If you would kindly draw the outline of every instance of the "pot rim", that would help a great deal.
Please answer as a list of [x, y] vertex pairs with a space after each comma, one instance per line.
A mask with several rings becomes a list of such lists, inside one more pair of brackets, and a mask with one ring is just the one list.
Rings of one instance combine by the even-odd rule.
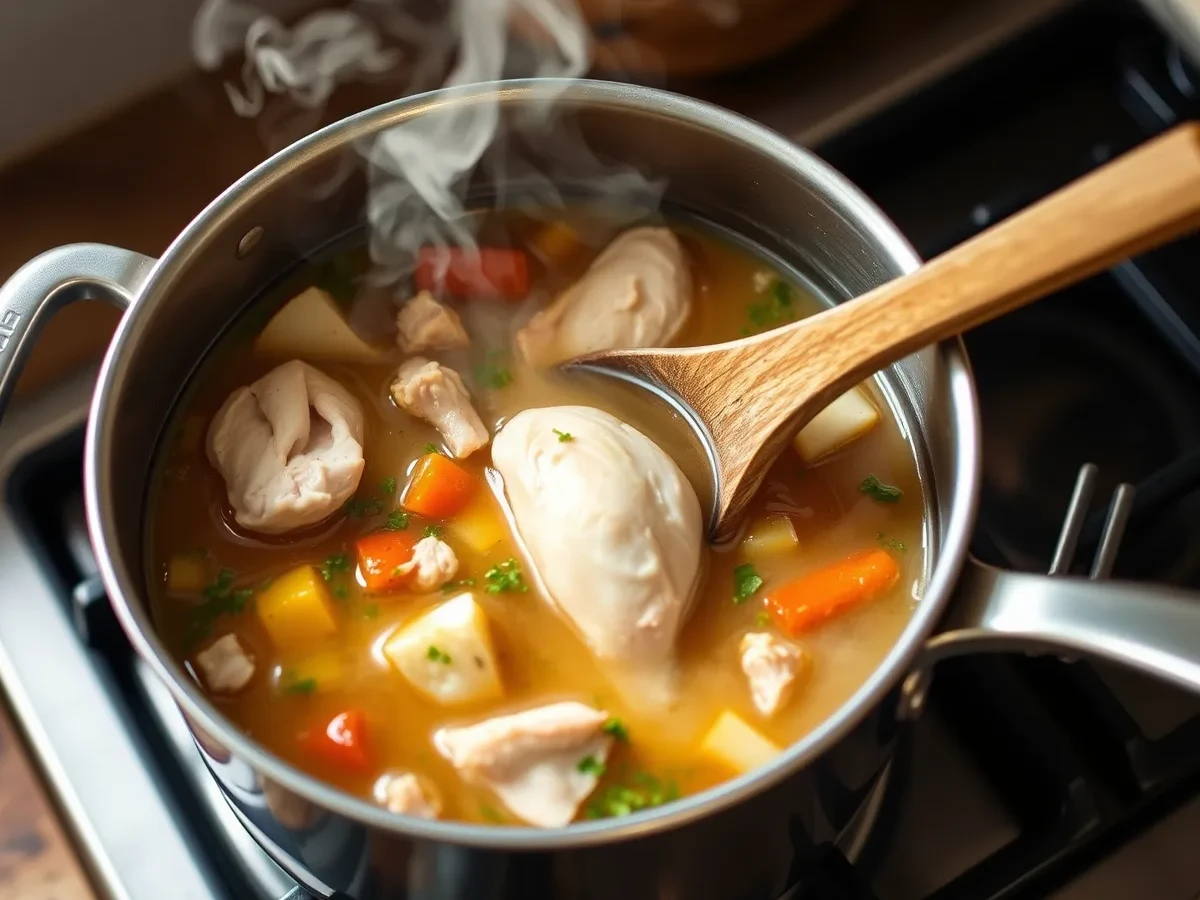
[[779, 783], [814, 760], [862, 720], [906, 674], [947, 604], [966, 554], [977, 502], [980, 464], [979, 417], [972, 375], [961, 339], [943, 342], [936, 349], [946, 378], [951, 427], [956, 435], [953, 464], [959, 473], [946, 518], [945, 539], [939, 548], [923, 598], [891, 651], [856, 692], [818, 726], [768, 764], [693, 795], [624, 817], [590, 821], [553, 829], [431, 820], [402, 816], [336, 788], [282, 761], [230, 723], [163, 648], [147, 617], [126, 599], [142, 593], [143, 575], [129, 572], [107, 549], [117, 541], [117, 526], [101, 494], [110, 429], [120, 426], [107, 399], [122, 376], [126, 357], [135, 353], [144, 299], [170, 283], [181, 261], [219, 229], [231, 210], [251, 201], [260, 188], [332, 146], [344, 146], [446, 103], [470, 103], [497, 92], [501, 102], [566, 97], [575, 102], [666, 116], [714, 131], [775, 160], [839, 201], [841, 212], [880, 241], [892, 263], [907, 273], [921, 264], [915, 250], [876, 206], [838, 172], [811, 153], [758, 123], [709, 103], [654, 88], [583, 79], [524, 79], [437, 90], [384, 104], [330, 124], [268, 158], [227, 188], [189, 223], [165, 251], [119, 325], [102, 364], [88, 420], [84, 454], [84, 487], [87, 523], [103, 581], [116, 614], [133, 647], [164, 683], [188, 718], [260, 774], [320, 807], [372, 827], [413, 838], [499, 850], [532, 851], [595, 846], [679, 827], [743, 801]]

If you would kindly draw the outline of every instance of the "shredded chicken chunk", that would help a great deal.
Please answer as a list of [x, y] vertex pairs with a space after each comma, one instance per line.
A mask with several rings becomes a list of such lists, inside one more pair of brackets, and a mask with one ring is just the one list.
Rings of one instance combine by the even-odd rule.
[[215, 693], [235, 693], [245, 687], [254, 675], [255, 667], [253, 658], [243, 647], [235, 634], [229, 633], [218, 639], [207, 648], [197, 653], [195, 659], [209, 690]]
[[453, 550], [448, 544], [436, 537], [431, 536], [420, 539], [414, 547], [412, 559], [398, 567], [399, 574], [415, 573], [411, 585], [418, 590], [430, 591], [440, 587], [453, 578], [458, 569], [458, 560]]
[[397, 315], [397, 343], [401, 350], [409, 354], [429, 351], [469, 347], [469, 337], [457, 313], [439, 302], [427, 291], [422, 291], [404, 305]]
[[763, 716], [771, 716], [788, 702], [800, 677], [807, 671], [810, 662], [809, 655], [802, 649], [770, 633], [758, 632], [744, 635], [740, 644], [741, 666], [748, 680], [754, 705]]
[[[673, 460], [647, 437], [607, 412], [588, 407], [553, 407], [521, 411], [506, 423], [495, 439], [492, 459], [502, 478], [516, 528], [544, 591], [579, 631], [590, 648], [617, 675], [622, 667], [637, 675], [630, 699], [646, 698], [669, 685], [677, 633], [689, 612], [700, 569], [703, 526], [700, 505], [693, 488]], [[571, 435], [570, 441], [559, 440], [560, 433]]]
[[668, 228], [639, 226], [620, 235], [596, 258], [580, 280], [559, 296], [552, 304], [533, 317], [515, 337], [521, 354], [534, 365], [551, 365], [583, 354], [613, 349], [667, 345], [685, 323], [692, 305], [692, 280], [686, 256], [680, 242]]
[[454, 457], [464, 458], [487, 444], [490, 439], [489, 433], [471, 403], [469, 394], [460, 376], [452, 369], [418, 356], [410, 359], [400, 366], [395, 375], [391, 387], [391, 395], [399, 407], [410, 414], [426, 420], [438, 430]]
[[391, 773], [383, 776], [375, 783], [374, 794], [376, 801], [393, 813], [431, 819], [436, 818], [440, 815], [442, 807], [441, 799], [435, 788], [425, 780], [412, 773]]
[[608, 715], [579, 702], [569, 701], [542, 706], [513, 714], [487, 719], [475, 725], [439, 729], [434, 736], [434, 744], [469, 783], [489, 788], [513, 814], [538, 827], [564, 827], [574, 818], [580, 804], [594, 789], [613, 740], [602, 729]]
[[216, 413], [207, 435], [207, 455], [226, 483], [228, 498], [238, 524], [252, 531], [275, 535], [316, 523], [338, 510], [356, 492], [364, 466], [363, 450], [364, 418], [362, 406], [344, 387], [312, 366], [297, 360], [280, 365], [249, 386], [236, 389]]

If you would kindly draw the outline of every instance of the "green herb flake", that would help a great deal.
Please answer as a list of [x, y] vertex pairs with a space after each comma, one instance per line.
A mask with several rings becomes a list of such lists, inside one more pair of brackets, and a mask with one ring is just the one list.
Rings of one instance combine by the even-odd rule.
[[597, 777], [601, 777], [605, 774], [606, 768], [604, 764], [593, 756], [589, 755], [581, 759], [577, 765], [577, 771], [586, 775], [594, 775]]
[[495, 823], [502, 823], [506, 821], [505, 817], [497, 810], [493, 807], [486, 804], [480, 805], [480, 815], [484, 820]]
[[627, 744], [629, 740], [628, 730], [622, 721], [616, 717], [611, 717], [602, 725], [602, 730], [616, 739]]
[[677, 787], [673, 782], [665, 782], [647, 773], [639, 773], [634, 777], [632, 785], [611, 785], [602, 790], [588, 807], [586, 813], [588, 819], [597, 819], [626, 816], [642, 810], [663, 805], [678, 798], [679, 794]]
[[738, 566], [733, 570], [734, 584], [734, 592], [733, 599], [735, 604], [743, 603], [762, 587], [764, 582], [752, 565], [747, 563]]
[[901, 553], [906, 552], [906, 545], [902, 542], [893, 538], [888, 538], [881, 532], [877, 532], [877, 541], [882, 548], [892, 550]]
[[791, 286], [782, 280], [774, 279], [760, 298], [748, 307], [747, 312], [752, 328], [745, 331], [769, 329], [796, 319]]
[[764, 612], [758, 612], [756, 615], [754, 620], [756, 627], [764, 628], [770, 626], [770, 618], [768, 614]]
[[379, 615], [379, 607], [375, 604], [371, 604], [364, 607], [362, 611], [364, 619], [376, 619]]
[[348, 596], [348, 587], [344, 584], [337, 584], [332, 589], [332, 593], [336, 600], [345, 600]]
[[486, 589], [487, 593], [520, 592], [526, 592], [528, 588], [524, 581], [519, 563], [514, 559], [510, 557], [487, 571], [484, 576], [488, 583]]
[[432, 661], [437, 662], [441, 664], [448, 665], [452, 662], [451, 656], [447, 653], [434, 645], [430, 645], [427, 650], [427, 658]]
[[437, 538], [441, 536], [443, 532], [443, 526], [436, 524], [429, 524], [424, 529], [422, 533], [422, 538], [427, 538], [432, 537]]
[[875, 475], [870, 474], [859, 484], [859, 491], [882, 503], [895, 503], [902, 499], [903, 493], [900, 488], [884, 483]]
[[310, 677], [286, 684], [283, 689], [286, 694], [309, 695], [315, 692], [317, 688], [317, 683], [316, 679]]
[[475, 372], [477, 380], [486, 387], [496, 390], [502, 389], [514, 383], [515, 377], [510, 367], [510, 359], [508, 353], [502, 350], [492, 350], [486, 356], [484, 362], [477, 366]]
[[352, 497], [343, 504], [343, 513], [349, 518], [361, 518], [382, 513], [383, 509], [383, 502], [378, 498], [363, 499]]
[[456, 581], [448, 582], [442, 585], [441, 589], [443, 593], [450, 593], [465, 588], [473, 587], [476, 583], [475, 578], [467, 578]]
[[379, 493], [386, 495], [392, 495], [395, 493], [397, 485], [397, 481], [395, 477], [391, 477], [389, 476], [381, 481], [379, 489]]
[[561, 431], [557, 429], [552, 429], [553, 433], [556, 434], [560, 443], [569, 442], [573, 441], [574, 437], [569, 433]]
[[323, 578], [328, 582], [332, 580], [336, 574], [349, 572], [349, 561], [348, 556], [344, 553], [340, 553], [329, 557], [323, 562], [320, 570]]
[[407, 528], [409, 523], [409, 516], [407, 512], [400, 510], [393, 510], [388, 516], [384, 525], [385, 529], [391, 531], [403, 530]]
[[250, 606], [255, 592], [252, 588], [233, 588], [235, 573], [230, 569], [222, 567], [212, 583], [202, 590], [203, 601], [189, 611], [186, 640], [190, 647], [207, 637], [216, 621], [223, 616], [240, 614]]
[[439, 447], [435, 444], [431, 442], [424, 444], [424, 453], [431, 453], [438, 454], [441, 452]]

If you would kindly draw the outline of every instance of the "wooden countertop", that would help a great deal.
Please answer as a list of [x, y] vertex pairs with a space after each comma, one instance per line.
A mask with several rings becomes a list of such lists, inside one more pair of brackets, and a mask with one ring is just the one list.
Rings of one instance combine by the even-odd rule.
[[[211, 198], [279, 146], [265, 145], [255, 123], [235, 117], [217, 80], [196, 75], [175, 86], [142, 99], [0, 173], [0, 282], [38, 252], [73, 241], [100, 241], [156, 255]], [[768, 65], [758, 77], [751, 72], [710, 91], [702, 85], [679, 86], [757, 116], [790, 136], [813, 141], [911, 87], [919, 68], [928, 78], [959, 62], [969, 46], [1000, 41], [1072, 0], [906, 0], [863, 0], [859, 8], [791, 59]], [[26, 756], [9, 714], [0, 702], [0, 900], [95, 900], [94, 892]], [[23, 396], [101, 356], [119, 317], [115, 309], [87, 301], [65, 309], [49, 322], [28, 363], [16, 392]], [[325, 122], [389, 99], [396, 91], [382, 86], [341, 88], [323, 117]]]

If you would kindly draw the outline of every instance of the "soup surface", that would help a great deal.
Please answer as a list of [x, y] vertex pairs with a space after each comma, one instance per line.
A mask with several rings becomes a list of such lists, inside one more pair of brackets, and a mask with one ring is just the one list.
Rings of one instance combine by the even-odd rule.
[[[685, 497], [690, 482], [705, 520], [712, 487], [694, 440], [661, 402], [620, 383], [558, 373], [515, 337], [531, 317], [579, 281], [604, 273], [595, 257], [626, 229], [595, 214], [575, 210], [549, 222], [518, 213], [488, 213], [478, 231], [483, 257], [430, 255], [409, 281], [377, 287], [361, 247], [346, 248], [292, 275], [230, 330], [197, 373], [168, 430], [150, 494], [148, 575], [153, 613], [163, 639], [223, 712], [255, 739], [304, 771], [401, 813], [497, 823], [555, 825], [577, 818], [622, 815], [709, 787], [761, 763], [820, 724], [862, 684], [894, 644], [919, 596], [924, 563], [921, 491], [912, 450], [874, 384], [843, 398], [777, 461], [753, 505], [745, 540], [721, 552], [705, 545]], [[772, 328], [820, 309], [816, 301], [748, 249], [688, 222], [671, 222], [656, 233], [682, 254], [684, 321], [663, 324], [675, 345], [717, 342]], [[534, 409], [555, 437], [529, 454], [534, 517], [576, 478], [579, 500], [559, 503], [552, 524], [520, 518], [495, 470], [492, 443], [462, 454], [461, 421], [440, 420], [441, 431], [397, 397], [392, 385], [414, 354], [459, 378], [490, 439]], [[585, 460], [592, 432], [555, 424], [581, 421], [577, 406], [605, 410], [652, 440], [687, 477], [674, 507], [655, 482], [663, 514], [621, 532], [616, 500], [651, 477], [617, 458], [603, 481], [563, 470], [542, 483], [546, 459]], [[265, 390], [240, 420], [228, 397], [297, 358], [340, 385], [362, 412], [359, 442], [339, 432], [340, 413], [320, 404], [323, 382], [305, 381], [310, 399], [288, 435]], [[599, 590], [624, 562], [598, 553], [644, 552], [631, 577], [666, 621], [644, 659], [604, 616], [632, 594]], [[431, 314], [456, 313], [461, 329], [418, 351], [403, 310], [421, 286]], [[608, 308], [621, 305], [619, 278], [599, 291], [586, 330], [606, 339]], [[288, 477], [290, 497], [250, 512], [246, 484], [275, 484]], [[651, 266], [633, 292], [665, 289], [653, 279], [664, 258], [648, 251], [629, 264]], [[590, 553], [570, 570], [537, 548]], [[297, 466], [319, 463], [327, 469], [307, 482]], [[541, 708], [543, 719], [501, 718]], [[321, 511], [347, 484], [349, 498]], [[635, 609], [636, 628], [646, 627], [648, 613]]]

